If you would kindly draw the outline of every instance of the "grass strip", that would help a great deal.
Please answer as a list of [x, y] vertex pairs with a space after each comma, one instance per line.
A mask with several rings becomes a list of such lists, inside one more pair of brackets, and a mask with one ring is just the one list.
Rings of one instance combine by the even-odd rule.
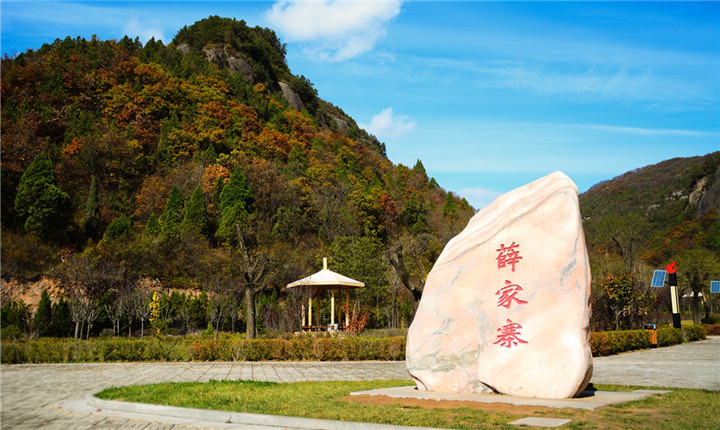
[[[108, 388], [96, 396], [105, 399], [204, 409], [350, 421], [460, 429], [513, 428], [509, 422], [528, 416], [572, 419], [564, 428], [591, 429], [614, 429], [618, 428], [637, 429], [662, 428], [667, 429], [720, 428], [720, 391], [673, 389], [671, 393], [652, 396], [646, 399], [613, 406], [607, 406], [593, 411], [565, 408], [528, 407], [497, 404], [455, 407], [432, 401], [408, 402], [398, 399], [382, 399], [360, 402], [347, 398], [351, 392], [390, 387], [408, 385], [408, 380], [378, 380], [281, 383], [246, 381], [212, 381], [205, 383], [168, 383]], [[648, 388], [605, 385], [595, 385], [595, 389], [607, 391], [624, 391]]]

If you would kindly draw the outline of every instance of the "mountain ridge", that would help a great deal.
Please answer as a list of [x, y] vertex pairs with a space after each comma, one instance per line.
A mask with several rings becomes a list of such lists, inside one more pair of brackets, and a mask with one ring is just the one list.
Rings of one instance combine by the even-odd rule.
[[[116, 42], [66, 38], [2, 61], [2, 280], [29, 281], [50, 277], [76, 302], [110, 304], [124, 294], [151, 286], [164, 291], [184, 290], [203, 291], [214, 306], [221, 306], [223, 296], [247, 304], [241, 317], [218, 317], [215, 327], [233, 327], [236, 321], [245, 320], [249, 336], [261, 331], [254, 326], [256, 304], [265, 330], [296, 330], [301, 308], [282, 286], [317, 270], [323, 255], [329, 257], [332, 269], [366, 283], [366, 289], [352, 294], [361, 306], [368, 306], [370, 327], [398, 327], [409, 322], [423, 288], [425, 277], [447, 241], [462, 229], [475, 212], [466, 200], [440, 187], [427, 173], [420, 159], [413, 167], [393, 164], [385, 155], [385, 146], [340, 109], [319, 97], [309, 78], [293, 75], [285, 62], [285, 48], [272, 30], [248, 26], [242, 21], [212, 16], [180, 30], [171, 43], [124, 38]], [[694, 247], [720, 252], [718, 208], [720, 152], [701, 157], [675, 159], [628, 173], [596, 185], [580, 196], [586, 236], [594, 261], [616, 258], [618, 238], [604, 226], [617, 214], [639, 219], [644, 235], [627, 266], [630, 272], [636, 262], [655, 266], [678, 251]], [[208, 321], [199, 317], [196, 329], [204, 329]], [[596, 273], [619, 270], [608, 265]]]

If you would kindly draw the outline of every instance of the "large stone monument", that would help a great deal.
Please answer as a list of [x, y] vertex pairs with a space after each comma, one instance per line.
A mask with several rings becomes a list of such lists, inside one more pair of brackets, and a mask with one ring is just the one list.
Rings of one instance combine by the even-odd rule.
[[568, 398], [579, 394], [588, 384], [592, 371], [592, 359], [589, 341], [589, 320], [590, 270], [579, 209], [577, 187], [565, 174], [556, 172], [534, 182], [505, 194], [473, 217], [464, 230], [447, 244], [428, 276], [415, 318], [408, 332], [406, 357], [408, 369], [420, 390], [454, 393], [483, 392], [495, 391], [503, 394], [547, 398]]

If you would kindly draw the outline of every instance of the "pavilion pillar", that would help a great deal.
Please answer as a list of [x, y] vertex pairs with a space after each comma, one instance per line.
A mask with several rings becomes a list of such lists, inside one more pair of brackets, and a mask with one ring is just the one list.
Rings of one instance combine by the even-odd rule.
[[305, 326], [306, 316], [306, 311], [305, 306], [306, 305], [302, 304], [301, 324], [301, 329], [302, 331], [302, 327]]
[[345, 305], [346, 309], [345, 320], [345, 328], [346, 326], [346, 329], [349, 324], [349, 315], [350, 311], [349, 306], [349, 290], [346, 290], [345, 295], [345, 301], [346, 301]]
[[334, 326], [335, 322], [335, 291], [333, 288], [331, 291], [331, 323], [330, 321], [331, 326]]
[[311, 326], [312, 324], [312, 292], [310, 292], [308, 307], [308, 324], [306, 325]]

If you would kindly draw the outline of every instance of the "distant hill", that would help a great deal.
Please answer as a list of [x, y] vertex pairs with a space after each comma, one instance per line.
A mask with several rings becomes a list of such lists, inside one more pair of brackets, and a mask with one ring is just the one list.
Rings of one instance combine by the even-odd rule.
[[[618, 218], [632, 218], [637, 222], [636, 231], [642, 235], [638, 239], [638, 256], [645, 255], [652, 263], [656, 263], [683, 248], [699, 246], [720, 252], [720, 232], [718, 217], [720, 209], [720, 151], [703, 156], [670, 159], [657, 164], [639, 168], [612, 179], [598, 183], [580, 196], [581, 209], [588, 242], [595, 248], [614, 249], [607, 232], [602, 230], [610, 220], [616, 224]], [[682, 235], [694, 236], [681, 239]]]

